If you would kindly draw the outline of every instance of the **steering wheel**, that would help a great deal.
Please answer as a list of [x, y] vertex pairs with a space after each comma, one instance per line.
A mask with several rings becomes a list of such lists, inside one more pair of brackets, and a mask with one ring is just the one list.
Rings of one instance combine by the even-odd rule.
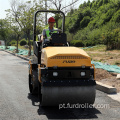
[[57, 31], [59, 35], [60, 34], [62, 33], [62, 30], [58, 29], [57, 30], [54, 30], [48, 34], [51, 35], [51, 37], [54, 32], [55, 31]]
[[[44, 39], [43, 46], [42, 44], [43, 48], [48, 46], [52, 45], [51, 40], [53, 39], [49, 38], [51, 39]], [[61, 35], [62, 30], [58, 29], [59, 30], [54, 30], [48, 34], [51, 36], [53, 36], [51, 35], [55, 32], [53, 31], [57, 31], [59, 35], [60, 33]]]
[[49, 39], [44, 39], [43, 46], [43, 48], [49, 46], [51, 44], [51, 40]]

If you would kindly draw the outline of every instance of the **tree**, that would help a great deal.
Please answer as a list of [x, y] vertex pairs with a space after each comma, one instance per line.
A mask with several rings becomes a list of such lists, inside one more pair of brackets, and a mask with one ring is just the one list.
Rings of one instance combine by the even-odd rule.
[[[70, 11], [72, 11], [70, 10], [74, 8], [71, 6], [75, 6], [73, 5], [79, 1], [80, 0], [73, 0], [69, 3], [66, 5], [66, 1], [64, 0], [50, 0], [52, 1], [48, 1], [50, 2], [48, 6], [46, 6], [50, 9], [52, 9], [60, 11], [60, 10], [64, 12], [65, 14]], [[56, 26], [58, 29], [58, 21], [61, 17], [61, 15], [60, 14], [56, 14], [55, 16]], [[63, 5], [63, 2], [65, 2], [65, 5]], [[54, 7], [51, 7], [52, 6]]]
[[[17, 43], [17, 45], [16, 48], [17, 46], [16, 53], [18, 53], [18, 43], [20, 39], [20, 37], [21, 37], [23, 33], [19, 25], [13, 17], [14, 16], [7, 16], [7, 21], [8, 21], [10, 25], [10, 29], [11, 29], [13, 33], [11, 34], [15, 37], [13, 38], [16, 39]], [[8, 12], [10, 12], [10, 10], [5, 10]]]
[[107, 46], [107, 50], [118, 49], [120, 49], [120, 29], [118, 28], [119, 29], [115, 29], [111, 32], [107, 32], [107, 33], [103, 35], [103, 39], [106, 46]]
[[11, 8], [8, 12], [9, 14], [7, 15], [12, 16], [12, 20], [13, 18], [15, 23], [12, 23], [16, 25], [17, 26], [19, 26], [18, 30], [19, 29], [25, 33], [27, 37], [29, 45], [29, 57], [31, 54], [31, 49], [30, 34], [32, 30], [33, 32], [33, 22], [34, 12], [41, 8], [42, 10], [42, 6], [41, 2], [43, 1], [39, 1], [39, 2], [38, 4], [36, 0], [33, 1], [33, 3], [30, 1], [28, 1], [24, 3], [20, 3], [20, 2], [16, 0], [12, 0], [11, 4]]
[[9, 35], [10, 31], [8, 21], [4, 19], [0, 19], [0, 34], [1, 38], [5, 41], [5, 47], [7, 45], [7, 41], [10, 34]]
[[87, 26], [90, 21], [90, 17], [89, 16], [85, 16], [81, 22], [80, 23], [80, 27], [83, 28]]
[[6, 36], [6, 30], [4, 24], [5, 23], [3, 19], [0, 19], [0, 34], [1, 38], [5, 40]]
[[17, 40], [17, 48], [16, 53], [18, 53], [18, 43], [20, 39], [21, 35], [22, 37], [22, 32], [19, 28], [19, 26], [11, 26], [11, 28], [14, 32]]
[[103, 0], [103, 3], [106, 4], [110, 1], [107, 0]]

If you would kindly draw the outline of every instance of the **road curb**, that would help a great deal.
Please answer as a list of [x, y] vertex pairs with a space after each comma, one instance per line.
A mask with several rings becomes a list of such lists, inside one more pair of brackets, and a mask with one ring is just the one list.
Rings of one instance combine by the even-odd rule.
[[106, 93], [109, 94], [116, 94], [117, 93], [117, 89], [114, 87], [104, 84], [100, 82], [96, 81], [96, 89]]
[[25, 60], [29, 61], [29, 58], [21, 56], [11, 52], [12, 51], [9, 51], [1, 49], [2, 50], [13, 55]]
[[[117, 89], [114, 87], [102, 83], [97, 81], [96, 81], [96, 89], [101, 91], [107, 93], [107, 94], [116, 94], [117, 93]], [[24, 57], [11, 52], [6, 50], [3, 50], [4, 51], [16, 56], [20, 58], [29, 61], [29, 58]], [[2, 50], [2, 49], [1, 49]]]

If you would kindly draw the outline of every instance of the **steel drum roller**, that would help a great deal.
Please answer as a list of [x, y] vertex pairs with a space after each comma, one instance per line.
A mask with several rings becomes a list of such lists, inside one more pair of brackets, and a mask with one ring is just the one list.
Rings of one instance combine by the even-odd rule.
[[93, 104], [95, 100], [95, 95], [96, 93], [95, 86], [69, 86], [70, 87], [66, 86], [67, 87], [63, 86], [65, 87], [42, 87], [41, 91], [42, 93], [42, 100], [41, 105], [44, 106], [56, 106], [60, 104], [64, 104], [62, 103], [67, 104], [67, 103], [74, 104], [78, 104], [76, 103], [83, 104], [87, 103], [89, 104]]

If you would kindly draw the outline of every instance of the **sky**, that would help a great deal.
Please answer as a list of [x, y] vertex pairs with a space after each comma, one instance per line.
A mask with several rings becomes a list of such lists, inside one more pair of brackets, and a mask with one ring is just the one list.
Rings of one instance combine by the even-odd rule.
[[[10, 1], [12, 0], [0, 0], [0, 19], [5, 19], [6, 15], [5, 9], [6, 10], [11, 8], [10, 5]], [[80, 3], [74, 6], [77, 8], [78, 8], [80, 4], [84, 2], [85, 1], [89, 1], [87, 0], [79, 0], [81, 1], [77, 3]], [[69, 2], [72, 0], [67, 0]], [[25, 0], [23, 1], [27, 1], [29, 0]], [[73, 1], [74, 1], [75, 0], [73, 0]]]

